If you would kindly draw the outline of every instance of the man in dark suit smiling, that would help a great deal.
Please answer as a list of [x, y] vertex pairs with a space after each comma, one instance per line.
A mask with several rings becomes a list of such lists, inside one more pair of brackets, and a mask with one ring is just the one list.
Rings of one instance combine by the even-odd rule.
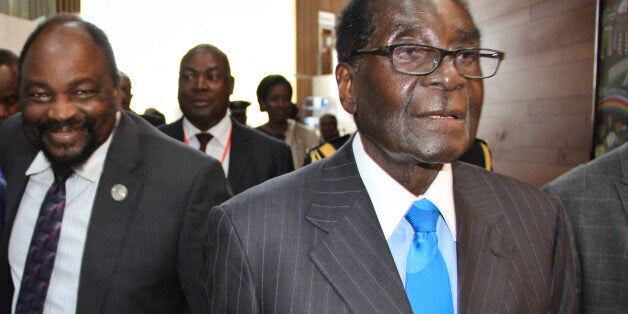
[[0, 295], [4, 313], [14, 313], [173, 313], [204, 312], [204, 266], [202, 221], [208, 212], [202, 207], [218, 204], [229, 197], [228, 186], [218, 162], [163, 135], [138, 116], [118, 109], [117, 69], [111, 45], [103, 31], [75, 16], [63, 15], [51, 19], [38, 27], [27, 40], [19, 60], [21, 113], [11, 117], [0, 126], [0, 165], [5, 172], [8, 190], [6, 196], [6, 224], [0, 248]]
[[456, 0], [352, 0], [343, 11], [336, 29], [338, 61], [335, 74], [342, 108], [353, 115], [358, 131], [347, 144], [333, 155], [295, 172], [266, 182], [212, 209], [208, 223], [209, 262], [208, 295], [210, 309], [217, 312], [330, 313], [491, 313], [514, 312], [537, 313], [571, 313], [576, 307], [574, 270], [563, 209], [557, 200], [533, 187], [508, 177], [457, 161], [475, 139], [483, 98], [483, 79], [494, 76], [504, 55], [501, 51], [480, 47], [480, 35], [464, 2]]

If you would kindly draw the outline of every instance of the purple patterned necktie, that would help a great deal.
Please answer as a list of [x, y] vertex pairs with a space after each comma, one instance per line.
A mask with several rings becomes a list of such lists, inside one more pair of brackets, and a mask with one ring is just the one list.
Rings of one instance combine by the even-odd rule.
[[65, 181], [68, 177], [60, 178], [55, 177], [55, 180], [46, 195], [42, 204], [33, 234], [26, 260], [16, 307], [15, 314], [30, 313], [43, 313], [47, 293], [56, 255], [66, 198]]

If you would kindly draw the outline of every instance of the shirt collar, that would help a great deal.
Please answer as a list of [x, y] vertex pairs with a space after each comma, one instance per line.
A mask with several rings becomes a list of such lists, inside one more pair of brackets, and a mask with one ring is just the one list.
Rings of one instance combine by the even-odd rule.
[[196, 134], [201, 133], [208, 133], [213, 136], [212, 140], [215, 139], [220, 143], [222, 147], [226, 147], [227, 142], [228, 143], [231, 132], [231, 125], [232, 123], [228, 115], [225, 115], [219, 122], [208, 130], [204, 132], [194, 126], [187, 118], [183, 117], [183, 131], [188, 143], [197, 141], [195, 140]]
[[[116, 121], [113, 129], [106, 141], [95, 150], [85, 163], [73, 169], [74, 173], [92, 182], [97, 182], [102, 174], [104, 164], [111, 141], [119, 124], [121, 114], [119, 110], [116, 114]], [[45, 171], [52, 166], [49, 161], [41, 150], [40, 150], [26, 171], [26, 175], [28, 176]]]
[[368, 193], [385, 236], [387, 240], [404, 217], [413, 202], [418, 199], [427, 198], [437, 206], [447, 225], [454, 239], [456, 239], [456, 221], [453, 194], [453, 174], [451, 164], [444, 164], [434, 180], [423, 195], [416, 196], [407, 190], [380, 167], [365, 151], [361, 140], [360, 133], [357, 132], [352, 144], [357, 167]]

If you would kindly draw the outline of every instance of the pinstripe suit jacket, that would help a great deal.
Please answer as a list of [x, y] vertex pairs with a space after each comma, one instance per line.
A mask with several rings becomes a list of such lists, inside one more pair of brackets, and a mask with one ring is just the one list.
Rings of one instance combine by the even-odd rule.
[[577, 251], [580, 260], [582, 285], [581, 306], [587, 313], [619, 313], [628, 311], [628, 144], [625, 144], [613, 151], [595, 160], [574, 169], [548, 184], [544, 189], [562, 200], [572, 227]]
[[[77, 313], [203, 313], [205, 306], [204, 289], [203, 222], [207, 212], [199, 204], [219, 204], [229, 197], [227, 183], [218, 161], [165, 136], [134, 113], [122, 112], [120, 122], [112, 139], [97, 189], [87, 234], [80, 272], [77, 306]], [[5, 172], [7, 183], [6, 225], [0, 246], [0, 300], [6, 308], [11, 304], [13, 288], [7, 257], [8, 245], [13, 223], [29, 178], [24, 174], [38, 152], [26, 138], [21, 126], [21, 114], [4, 121], [0, 129], [0, 164]], [[111, 190], [115, 184], [122, 184], [128, 188], [128, 196], [122, 201], [114, 201]]]
[[[208, 221], [208, 276], [207, 284], [210, 309], [215, 312], [252, 313], [259, 312], [282, 313], [411, 313], [411, 308], [371, 202], [358, 173], [350, 143], [330, 157], [290, 174], [268, 181], [212, 209]], [[556, 200], [532, 187], [512, 179], [458, 161], [453, 167], [458, 234], [459, 313], [488, 313], [523, 312], [528, 313], [575, 312], [575, 286], [572, 261], [562, 208]]]

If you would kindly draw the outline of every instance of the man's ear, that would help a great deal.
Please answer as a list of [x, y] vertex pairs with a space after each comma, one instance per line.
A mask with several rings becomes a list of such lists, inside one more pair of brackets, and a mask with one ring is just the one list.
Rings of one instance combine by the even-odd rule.
[[355, 72], [352, 66], [346, 63], [340, 63], [336, 66], [335, 75], [338, 88], [339, 96], [340, 101], [345, 111], [351, 114], [354, 114], [356, 110], [355, 100], [354, 99], [352, 87], [352, 80]]
[[121, 100], [122, 102], [122, 96], [118, 87], [115, 87], [113, 93], [115, 105], [119, 111], [120, 110], [122, 109]]
[[233, 93], [235, 82], [235, 78], [232, 76], [231, 75], [228, 81], [229, 87], [229, 95], [232, 95]]

